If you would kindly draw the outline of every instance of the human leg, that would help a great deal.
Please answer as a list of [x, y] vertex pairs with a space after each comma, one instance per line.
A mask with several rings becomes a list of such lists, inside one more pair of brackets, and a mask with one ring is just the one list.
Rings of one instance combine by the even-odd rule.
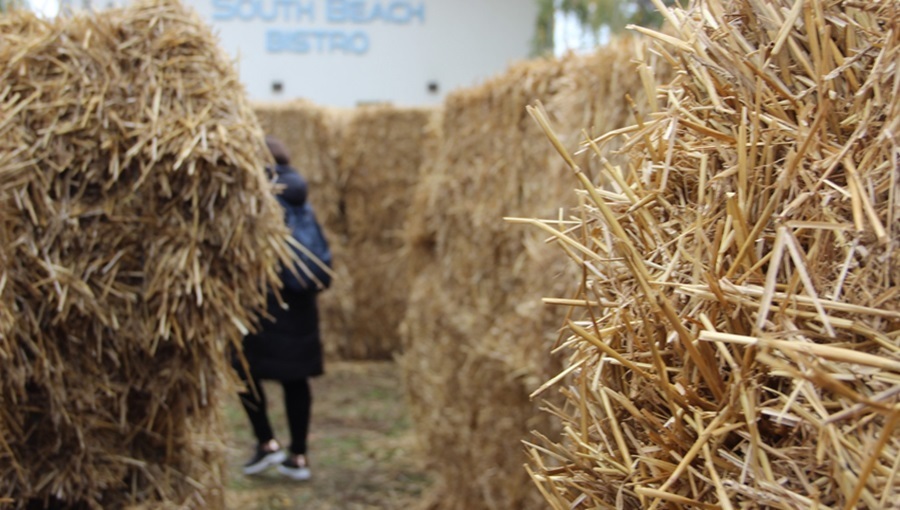
[[291, 434], [290, 455], [278, 468], [280, 472], [297, 480], [305, 480], [310, 478], [311, 474], [307, 458], [307, 441], [311, 416], [312, 398], [311, 391], [308, 379], [303, 378], [292, 381], [282, 381], [284, 391], [285, 407], [289, 426]]
[[253, 387], [248, 387], [246, 391], [239, 394], [241, 402], [247, 414], [258, 443], [256, 451], [252, 458], [244, 465], [243, 470], [245, 474], [256, 474], [271, 466], [284, 461], [286, 454], [274, 437], [272, 429], [267, 412], [267, 403], [263, 387], [260, 380], [252, 379]]
[[291, 437], [290, 452], [294, 454], [305, 454], [307, 450], [307, 440], [311, 415], [312, 397], [308, 379], [304, 378], [292, 381], [283, 381], [285, 406]]

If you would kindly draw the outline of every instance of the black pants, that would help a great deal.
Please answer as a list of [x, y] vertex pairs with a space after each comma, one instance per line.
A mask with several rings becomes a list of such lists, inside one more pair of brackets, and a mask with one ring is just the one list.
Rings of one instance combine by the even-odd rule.
[[[280, 381], [283, 387], [285, 408], [291, 436], [290, 452], [294, 454], [306, 454], [312, 403], [312, 397], [309, 383], [307, 377], [296, 380], [288, 381]], [[242, 404], [247, 413], [256, 437], [260, 444], [275, 438], [267, 413], [267, 402], [261, 381], [254, 379], [253, 384], [256, 390], [256, 395], [252, 390], [240, 394]]]

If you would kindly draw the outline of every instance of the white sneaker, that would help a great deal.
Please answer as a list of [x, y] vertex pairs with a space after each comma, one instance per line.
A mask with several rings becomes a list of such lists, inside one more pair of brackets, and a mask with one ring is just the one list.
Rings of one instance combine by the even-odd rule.
[[246, 475], [252, 475], [260, 473], [271, 466], [281, 464], [288, 456], [282, 447], [274, 451], [269, 451], [265, 449], [263, 445], [259, 445], [255, 454], [243, 467], [243, 473]]
[[278, 472], [294, 480], [301, 481], [309, 480], [311, 477], [311, 471], [309, 467], [308, 461], [305, 455], [291, 455], [277, 466]]

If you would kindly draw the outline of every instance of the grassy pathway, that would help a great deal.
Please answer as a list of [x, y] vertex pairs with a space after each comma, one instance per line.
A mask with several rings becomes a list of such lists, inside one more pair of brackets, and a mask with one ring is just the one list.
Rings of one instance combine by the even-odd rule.
[[[239, 469], [249, 456], [255, 443], [249, 425], [236, 397], [226, 404], [226, 418], [229, 432], [227, 508], [248, 510], [291, 509], [318, 510], [409, 509], [418, 503], [430, 482], [423, 472], [406, 407], [398, 368], [391, 362], [340, 362], [327, 365], [325, 376], [313, 380], [313, 417], [311, 427], [309, 456], [314, 478], [308, 482], [296, 482], [284, 478], [274, 469], [253, 477], [244, 477]], [[283, 444], [289, 441], [279, 385], [266, 383], [271, 418], [277, 435]]]

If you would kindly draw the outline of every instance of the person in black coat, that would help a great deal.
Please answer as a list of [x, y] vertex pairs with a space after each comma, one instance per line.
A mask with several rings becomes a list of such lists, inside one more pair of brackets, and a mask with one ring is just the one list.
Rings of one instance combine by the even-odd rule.
[[[280, 473], [297, 480], [305, 480], [311, 477], [307, 453], [307, 441], [312, 405], [312, 396], [308, 378], [324, 374], [323, 353], [320, 337], [316, 289], [296, 293], [284, 287], [281, 298], [288, 307], [282, 308], [271, 292], [268, 298], [267, 311], [270, 318], [263, 318], [259, 333], [244, 337], [243, 349], [250, 373], [248, 378], [240, 362], [235, 366], [248, 385], [247, 391], [240, 395], [242, 404], [247, 413], [258, 443], [256, 452], [243, 468], [244, 473], [250, 475], [259, 473], [274, 465]], [[307, 184], [300, 174], [291, 167], [286, 150], [276, 138], [267, 137], [266, 142], [275, 160], [276, 183], [284, 185], [280, 198], [289, 204], [302, 206], [307, 198]], [[267, 403], [261, 380], [277, 380], [283, 385], [285, 407], [292, 441], [286, 451], [275, 438], [267, 413]]]

